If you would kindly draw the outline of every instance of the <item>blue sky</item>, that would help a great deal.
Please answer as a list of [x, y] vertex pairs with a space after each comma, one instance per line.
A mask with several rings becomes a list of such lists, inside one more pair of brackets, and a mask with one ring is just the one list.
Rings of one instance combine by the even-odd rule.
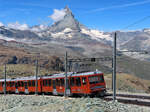
[[[129, 25], [147, 16], [150, 16], [150, 0], [0, 0], [0, 22], [1, 22], [6, 25], [9, 23], [15, 23], [16, 21], [20, 23], [21, 24], [28, 24], [29, 26], [41, 24], [47, 24], [51, 25], [54, 21], [47, 16], [49, 16], [53, 14], [53, 10], [56, 9], [63, 9], [67, 4], [75, 16], [75, 18], [83, 24], [90, 28], [108, 31], [120, 30]], [[133, 30], [146, 28], [150, 28], [150, 18], [147, 18], [147, 19], [137, 24], [124, 30]]]

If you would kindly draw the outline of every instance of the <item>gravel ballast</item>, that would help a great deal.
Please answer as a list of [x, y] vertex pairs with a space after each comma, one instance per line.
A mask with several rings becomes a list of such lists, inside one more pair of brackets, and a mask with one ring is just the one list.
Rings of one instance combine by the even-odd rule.
[[0, 112], [150, 112], [150, 108], [140, 106], [123, 104], [116, 101], [115, 103], [111, 101], [108, 102], [103, 100], [99, 98], [67, 98], [55, 96], [51, 96], [37, 95], [39, 96], [31, 95], [9, 95], [3, 96], [5, 95], [0, 95]]

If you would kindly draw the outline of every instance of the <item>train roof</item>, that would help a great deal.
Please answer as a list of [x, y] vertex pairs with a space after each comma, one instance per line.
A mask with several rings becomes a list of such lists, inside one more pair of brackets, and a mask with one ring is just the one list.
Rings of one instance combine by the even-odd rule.
[[[96, 74], [103, 73], [100, 71], [95, 71], [93, 72], [88, 72], [80, 73], [68, 72], [67, 75], [68, 77], [75, 76], [84, 76]], [[37, 78], [35, 76], [32, 76], [28, 77], [24, 77], [13, 79], [6, 79], [6, 81], [15, 81], [28, 80], [34, 80]], [[54, 74], [50, 76], [37, 77], [39, 78], [37, 79], [43, 78], [41, 79], [52, 78], [59, 78], [57, 77], [64, 78], [65, 77], [65, 73], [61, 73], [57, 74]], [[3, 82], [4, 80], [5, 79], [0, 79], [0, 82]]]
[[[95, 71], [93, 72], [88, 72], [80, 73], [68, 72], [67, 75], [68, 77], [75, 76], [84, 76], [96, 74], [103, 73], [100, 71]], [[46, 76], [42, 77], [43, 79], [48, 78], [58, 78], [59, 77], [64, 78], [65, 77], [65, 73], [61, 73], [59, 74], [55, 74], [51, 76]]]
[[[0, 82], [4, 82], [5, 81], [5, 79], [0, 79]], [[14, 79], [6, 79], [6, 82], [7, 81], [12, 81]]]

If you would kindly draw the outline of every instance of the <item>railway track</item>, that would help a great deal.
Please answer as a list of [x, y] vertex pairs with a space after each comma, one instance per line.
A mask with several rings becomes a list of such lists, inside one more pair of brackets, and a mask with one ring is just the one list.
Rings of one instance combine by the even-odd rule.
[[[143, 106], [147, 106], [150, 107], [150, 95], [140, 95], [134, 94], [136, 95], [132, 94], [116, 94], [116, 100], [119, 102], [127, 104], [131, 104]], [[108, 94], [103, 98], [104, 100], [109, 101], [113, 100], [113, 97], [111, 92], [110, 94]]]

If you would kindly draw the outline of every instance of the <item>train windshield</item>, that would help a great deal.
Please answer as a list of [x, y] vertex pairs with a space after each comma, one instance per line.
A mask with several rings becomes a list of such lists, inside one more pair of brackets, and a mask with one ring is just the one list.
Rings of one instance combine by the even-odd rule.
[[89, 79], [90, 84], [103, 83], [104, 81], [104, 79], [103, 75], [99, 75], [101, 76], [90, 76]]

